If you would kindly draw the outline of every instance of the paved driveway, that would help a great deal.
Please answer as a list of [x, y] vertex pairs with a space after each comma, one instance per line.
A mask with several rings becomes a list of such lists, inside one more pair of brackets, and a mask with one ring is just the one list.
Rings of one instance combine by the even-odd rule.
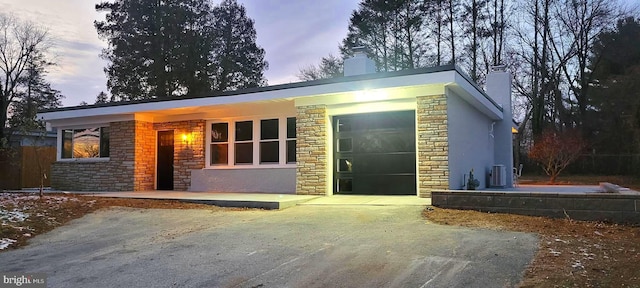
[[372, 207], [299, 206], [281, 211], [231, 211], [215, 212], [200, 210], [146, 210], [121, 208], [94, 213], [35, 239], [24, 249], [0, 253], [0, 272], [43, 272], [48, 274], [49, 287], [509, 287], [518, 283], [527, 264], [531, 261], [537, 246], [537, 237], [531, 234], [460, 228], [430, 224], [420, 217], [421, 207]]

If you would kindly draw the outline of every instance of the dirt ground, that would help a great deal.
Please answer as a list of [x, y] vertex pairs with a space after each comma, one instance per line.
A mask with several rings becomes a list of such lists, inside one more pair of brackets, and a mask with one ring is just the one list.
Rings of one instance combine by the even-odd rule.
[[537, 233], [540, 237], [539, 251], [527, 271], [520, 287], [640, 287], [640, 228], [622, 225], [548, 218], [447, 209], [433, 208], [427, 209], [423, 214], [428, 220], [440, 224]]
[[[429, 207], [423, 214], [426, 220], [439, 224], [536, 233], [540, 235], [540, 245], [536, 256], [525, 274], [521, 287], [640, 287], [640, 227], [601, 223], [574, 221], [570, 219], [553, 219], [538, 217], [433, 208]], [[117, 206], [141, 208], [178, 209], [202, 209], [218, 211], [239, 208], [222, 208], [214, 206], [161, 200], [117, 199], [92, 197], [67, 194], [46, 194], [42, 199], [35, 194], [13, 193], [0, 193], [0, 251], [17, 248], [26, 245], [28, 239], [51, 230], [72, 220], [97, 210]]]

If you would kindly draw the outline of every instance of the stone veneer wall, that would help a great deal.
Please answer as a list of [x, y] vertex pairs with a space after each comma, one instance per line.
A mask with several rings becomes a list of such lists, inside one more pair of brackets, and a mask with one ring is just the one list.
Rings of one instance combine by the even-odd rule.
[[297, 135], [296, 148], [297, 157], [296, 186], [296, 194], [315, 195], [327, 195], [326, 184], [327, 179], [326, 162], [328, 158], [326, 146], [327, 131], [326, 114], [326, 105], [299, 106], [297, 110], [296, 131]]
[[[136, 153], [139, 148], [135, 145], [143, 139], [138, 136], [140, 131], [150, 127], [149, 123], [136, 121], [112, 122], [109, 126], [110, 140], [110, 156], [108, 161], [98, 160], [60, 161], [52, 164], [51, 184], [54, 189], [77, 191], [129, 191], [146, 188], [153, 185], [153, 170], [150, 175], [148, 168], [136, 168]], [[153, 164], [155, 159], [146, 157], [145, 165]], [[152, 146], [152, 158], [155, 153]], [[144, 132], [139, 135], [146, 135]]]
[[431, 191], [437, 189], [449, 189], [448, 143], [447, 110], [447, 100], [445, 95], [431, 95], [417, 98], [418, 152], [419, 187], [420, 197], [431, 197]]
[[[191, 170], [199, 169], [203, 169], [205, 164], [205, 152], [204, 148], [205, 120], [189, 120], [191, 121], [167, 122], [153, 124], [153, 129], [157, 131], [168, 130], [174, 130], [174, 190], [180, 190], [185, 191], [189, 190], [191, 182]], [[190, 143], [184, 143], [182, 138], [183, 133], [189, 135]]]
[[464, 191], [433, 191], [432, 205], [437, 207], [453, 209], [474, 210], [485, 212], [507, 213], [534, 216], [542, 216], [556, 218], [567, 218], [588, 221], [603, 221], [610, 222], [640, 224], [640, 195], [630, 193], [626, 194], [618, 193], [574, 193], [570, 194], [554, 193], [519, 192], [510, 191], [506, 192], [480, 191], [476, 192]]

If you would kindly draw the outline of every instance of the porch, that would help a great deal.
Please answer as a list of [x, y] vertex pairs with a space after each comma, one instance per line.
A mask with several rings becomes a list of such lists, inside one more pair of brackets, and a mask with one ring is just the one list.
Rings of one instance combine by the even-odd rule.
[[165, 191], [137, 191], [135, 192], [126, 192], [82, 193], [91, 196], [102, 197], [146, 199], [178, 200], [188, 202], [208, 204], [224, 207], [241, 207], [267, 209], [284, 209], [298, 205], [357, 205], [380, 206], [426, 206], [431, 205], [431, 199], [414, 196], [359, 195], [340, 195], [328, 196], [262, 193], [229, 193], [207, 192]]

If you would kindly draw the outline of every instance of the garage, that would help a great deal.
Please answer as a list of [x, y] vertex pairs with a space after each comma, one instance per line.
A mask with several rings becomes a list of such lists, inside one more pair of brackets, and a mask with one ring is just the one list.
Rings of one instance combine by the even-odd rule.
[[360, 114], [333, 116], [334, 137], [333, 141], [334, 161], [334, 194], [389, 195], [416, 195], [416, 170], [415, 111], [395, 111]]

